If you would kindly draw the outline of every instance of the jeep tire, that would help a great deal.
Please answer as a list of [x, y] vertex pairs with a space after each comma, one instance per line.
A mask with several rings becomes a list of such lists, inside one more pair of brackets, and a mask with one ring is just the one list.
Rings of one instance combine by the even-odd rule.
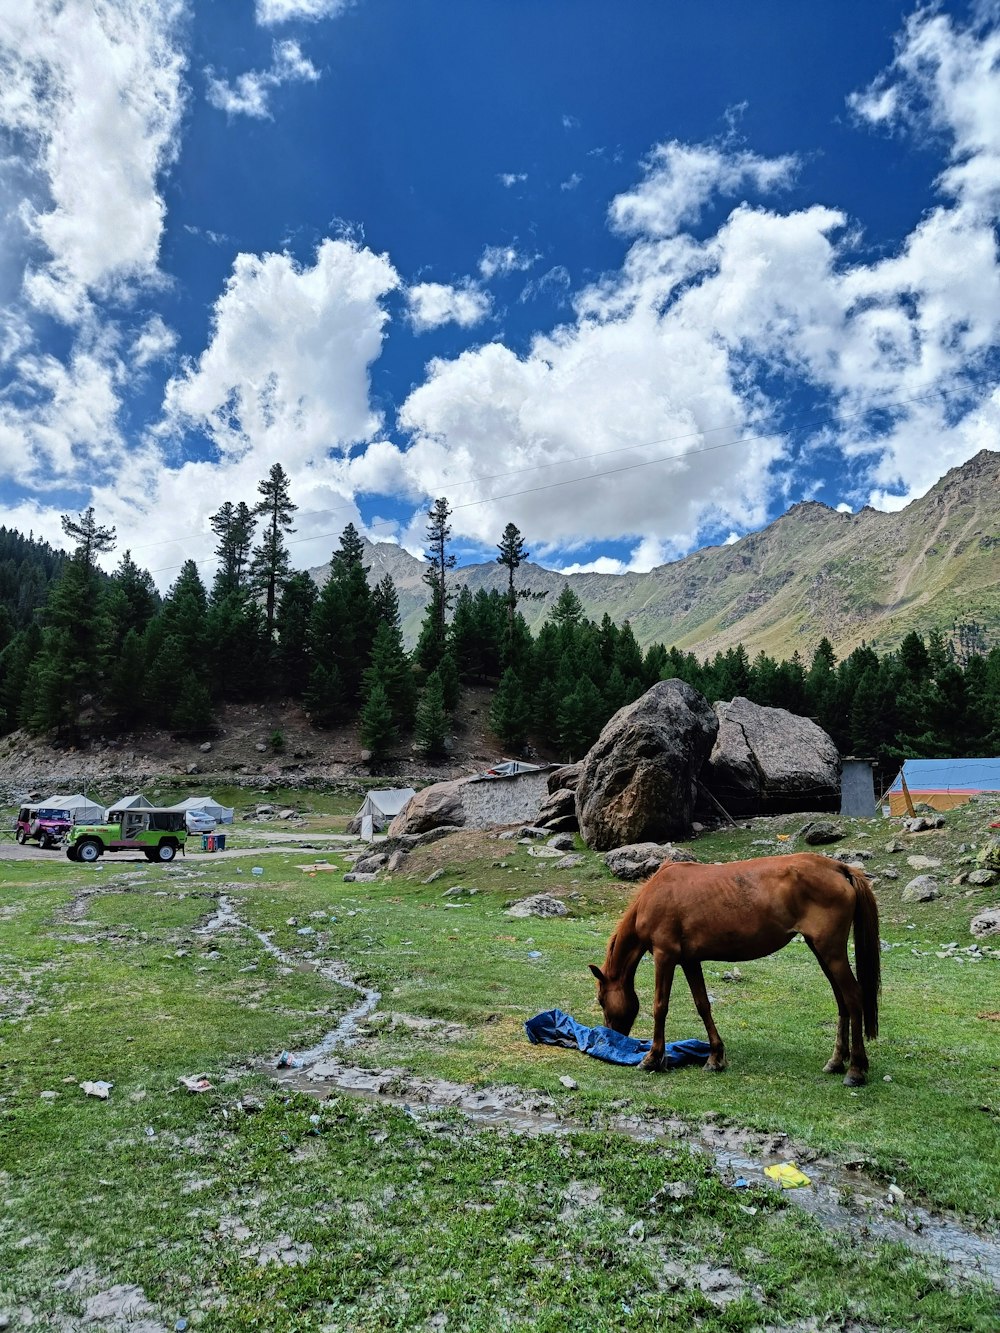
[[77, 855], [75, 859], [85, 863], [92, 863], [97, 861], [103, 853], [103, 845], [95, 838], [85, 838], [76, 843]]
[[27, 840], [27, 835], [24, 829], [19, 827], [16, 832], [16, 841], [23, 846]]
[[177, 847], [175, 843], [171, 841], [164, 841], [159, 844], [155, 850], [155, 859], [163, 864], [172, 861], [176, 855]]

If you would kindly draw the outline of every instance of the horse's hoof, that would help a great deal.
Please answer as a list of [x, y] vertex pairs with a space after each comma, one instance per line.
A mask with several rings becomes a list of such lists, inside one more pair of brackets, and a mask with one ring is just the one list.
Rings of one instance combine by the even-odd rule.
[[867, 1081], [865, 1073], [848, 1071], [843, 1080], [843, 1085], [847, 1087], [854, 1087], [863, 1086]]
[[831, 1060], [823, 1067], [823, 1072], [827, 1074], [836, 1074], [843, 1073], [845, 1069], [845, 1064], [844, 1060], [838, 1061]]
[[707, 1072], [718, 1073], [724, 1072], [728, 1066], [727, 1061], [724, 1059], [718, 1062], [709, 1059], [703, 1067]]
[[650, 1053], [641, 1062], [639, 1068], [646, 1072], [656, 1072], [660, 1070], [662, 1062], [662, 1056], [653, 1057]]

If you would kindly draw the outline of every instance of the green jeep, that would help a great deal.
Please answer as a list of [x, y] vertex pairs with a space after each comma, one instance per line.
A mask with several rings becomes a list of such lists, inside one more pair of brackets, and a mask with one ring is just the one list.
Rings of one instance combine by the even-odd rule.
[[105, 852], [142, 851], [148, 861], [169, 863], [185, 845], [187, 836], [184, 811], [159, 808], [110, 810], [106, 824], [75, 825], [67, 837], [66, 855], [70, 860], [91, 863], [95, 861]]

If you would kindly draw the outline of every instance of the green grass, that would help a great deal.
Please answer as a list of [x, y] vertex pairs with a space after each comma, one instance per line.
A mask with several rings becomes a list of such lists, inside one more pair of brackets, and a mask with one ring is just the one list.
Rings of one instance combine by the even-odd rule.
[[[613, 883], [596, 857], [564, 874], [515, 844], [460, 834], [414, 853], [404, 874], [373, 884], [345, 884], [340, 875], [302, 872], [312, 853], [270, 853], [254, 878], [248, 860], [208, 859], [162, 867], [105, 860], [101, 870], [46, 860], [0, 863], [0, 1266], [0, 1310], [78, 1319], [93, 1282], [139, 1284], [168, 1327], [181, 1316], [203, 1330], [424, 1328], [446, 1316], [450, 1329], [751, 1329], [813, 1321], [878, 1329], [995, 1330], [997, 1293], [949, 1283], [937, 1266], [889, 1245], [831, 1235], [769, 1191], [732, 1192], [705, 1158], [672, 1143], [634, 1143], [606, 1130], [542, 1140], [468, 1126], [453, 1116], [418, 1125], [402, 1111], [334, 1096], [325, 1102], [273, 1090], [265, 1062], [316, 1040], [357, 997], [316, 974], [315, 964], [339, 958], [383, 994], [379, 1008], [458, 1024], [457, 1039], [438, 1040], [433, 1032], [378, 1029], [352, 1059], [481, 1085], [502, 1083], [550, 1093], [580, 1125], [616, 1109], [781, 1131], [836, 1159], [863, 1157], [915, 1199], [984, 1220], [1000, 1215], [997, 1024], [976, 1016], [998, 1008], [998, 964], [935, 957], [946, 942], [968, 943], [968, 918], [998, 894], [948, 885], [940, 901], [907, 907], [899, 896], [912, 871], [881, 849], [895, 826], [857, 823], [843, 845], [872, 846], [872, 873], [896, 864], [901, 879], [878, 882], [885, 941], [882, 1039], [871, 1045], [872, 1082], [854, 1091], [819, 1073], [833, 1042], [833, 997], [806, 947], [794, 943], [774, 958], [741, 965], [742, 982], [723, 981], [723, 964], [705, 967], [732, 1068], [720, 1077], [692, 1069], [652, 1076], [526, 1042], [523, 1020], [554, 1006], [599, 1022], [587, 962], [598, 961], [630, 889]], [[302, 966], [283, 967], [248, 930], [198, 934], [221, 893]], [[802, 823], [792, 817], [693, 843], [702, 860], [762, 853], [752, 842]], [[509, 919], [506, 904], [543, 888], [561, 893], [572, 912], [561, 920]], [[684, 983], [675, 984], [668, 1037], [702, 1035]], [[946, 870], [983, 822], [982, 810], [949, 817]], [[700, 1264], [726, 1271], [728, 1304], [715, 1306], [702, 1288]], [[116, 1084], [107, 1103], [83, 1096], [77, 1082], [102, 1077]], [[178, 1089], [180, 1076], [207, 1072], [216, 1089], [195, 1097]], [[642, 964], [639, 1035], [647, 1035], [652, 966]], [[649, 1203], [665, 1180], [691, 1186], [664, 1208]], [[443, 896], [458, 883], [478, 893]], [[280, 1250], [299, 1263], [268, 1262]]]

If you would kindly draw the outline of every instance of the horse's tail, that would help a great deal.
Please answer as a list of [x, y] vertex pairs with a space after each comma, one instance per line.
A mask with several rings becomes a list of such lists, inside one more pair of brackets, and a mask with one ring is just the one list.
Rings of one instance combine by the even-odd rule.
[[868, 877], [861, 871], [845, 866], [844, 870], [854, 887], [856, 895], [854, 915], [855, 968], [862, 994], [862, 1005], [866, 1037], [875, 1038], [878, 1034], [878, 1010], [881, 981], [879, 914], [877, 902]]

